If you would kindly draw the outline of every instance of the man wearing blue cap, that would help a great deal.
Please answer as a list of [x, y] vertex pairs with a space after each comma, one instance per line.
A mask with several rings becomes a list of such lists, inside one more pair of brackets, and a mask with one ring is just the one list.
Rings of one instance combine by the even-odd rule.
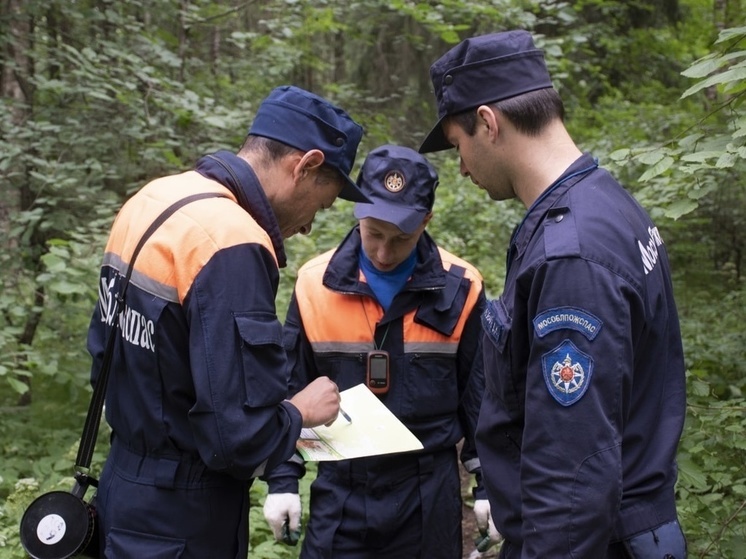
[[[354, 214], [359, 221], [337, 248], [311, 260], [300, 269], [284, 327], [291, 371], [291, 394], [326, 373], [344, 390], [364, 382], [424, 445], [424, 451], [319, 463], [318, 474], [311, 487], [310, 516], [301, 553], [301, 558], [390, 559], [460, 559], [462, 555], [461, 502], [457, 444], [463, 438], [460, 460], [477, 479], [475, 494], [480, 512], [486, 505], [473, 438], [484, 384], [480, 345], [480, 316], [484, 306], [481, 274], [470, 264], [438, 247], [424, 230], [431, 219], [438, 177], [433, 166], [413, 149], [385, 144], [369, 153], [356, 182], [372, 203], [355, 205]], [[279, 541], [285, 530], [299, 534], [301, 509], [297, 480], [305, 473], [302, 461], [290, 461], [267, 474], [269, 489], [263, 512]], [[488, 517], [484, 514], [484, 539], [488, 533]], [[355, 410], [347, 410], [355, 422]], [[493, 541], [500, 538], [492, 528]]]
[[588, 154], [582, 153], [565, 130], [563, 105], [552, 83], [541, 52], [526, 31], [510, 31], [466, 39], [442, 56], [430, 69], [440, 119], [419, 150], [424, 153], [456, 147], [463, 174], [495, 200], [518, 198], [528, 210], [510, 242], [504, 291], [500, 299], [489, 302], [482, 318], [486, 390], [477, 429], [477, 446], [495, 525], [505, 538], [500, 557], [504, 559], [554, 558], [595, 559], [684, 559], [687, 546], [678, 523], [674, 491], [677, 476], [676, 453], [685, 417], [684, 359], [667, 253], [660, 233], [642, 207]]
[[[92, 381], [96, 383], [110, 332], [117, 327], [106, 400], [106, 418], [112, 429], [111, 450], [101, 475], [97, 496], [101, 533], [101, 555], [108, 557], [246, 558], [248, 551], [249, 488], [254, 477], [291, 457], [302, 427], [333, 422], [340, 408], [336, 383], [323, 376], [289, 399], [281, 325], [276, 315], [275, 302], [280, 268], [286, 265], [282, 239], [309, 231], [317, 210], [329, 207], [338, 195], [354, 201], [367, 201], [349, 176], [363, 130], [347, 114], [324, 99], [294, 86], [275, 88], [260, 105], [248, 135], [237, 155], [224, 150], [199, 159], [194, 170], [153, 180], [126, 202], [115, 220], [104, 255], [99, 284], [100, 300], [89, 327], [88, 348], [93, 358]], [[145, 231], [167, 207], [192, 195], [212, 195], [181, 207], [153, 232], [135, 261], [122, 314], [114, 318], [110, 303], [121, 296], [122, 279], [132, 261], [133, 249]]]

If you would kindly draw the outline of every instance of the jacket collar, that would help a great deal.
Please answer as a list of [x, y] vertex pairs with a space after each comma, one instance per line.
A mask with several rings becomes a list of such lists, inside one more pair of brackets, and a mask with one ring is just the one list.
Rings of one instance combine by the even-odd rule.
[[240, 205], [258, 224], [270, 236], [280, 269], [285, 267], [287, 263], [283, 239], [274, 213], [259, 181], [249, 163], [228, 151], [223, 150], [200, 158], [197, 162], [195, 170], [206, 178], [217, 181], [232, 192]]
[[[361, 278], [358, 262], [358, 253], [362, 250], [360, 233], [358, 224], [347, 235], [334, 252], [326, 269], [323, 279], [323, 284], [330, 289], [344, 293], [372, 295], [371, 290]], [[435, 243], [425, 231], [420, 238], [416, 247], [417, 253], [417, 263], [410, 279], [403, 291], [418, 291], [444, 289], [446, 282], [446, 274], [439, 251]]]
[[543, 221], [547, 212], [565, 192], [584, 177], [589, 172], [595, 170], [598, 166], [598, 162], [590, 154], [585, 153], [570, 165], [564, 173], [551, 185], [547, 188], [528, 210], [522, 221], [516, 228], [512, 236], [508, 257], [509, 261], [511, 252], [521, 255], [525, 249], [539, 224]]

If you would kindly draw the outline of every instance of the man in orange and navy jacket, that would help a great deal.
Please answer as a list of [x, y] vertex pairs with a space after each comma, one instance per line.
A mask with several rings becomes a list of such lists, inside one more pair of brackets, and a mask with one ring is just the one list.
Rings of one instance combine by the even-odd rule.
[[[286, 266], [283, 239], [308, 230], [317, 211], [330, 206], [338, 195], [357, 201], [365, 200], [349, 176], [363, 129], [342, 110], [314, 94], [290, 85], [274, 89], [259, 107], [244, 144], [237, 154], [223, 150], [199, 159], [195, 169], [154, 180], [137, 192], [121, 209], [111, 231], [100, 272], [99, 303], [91, 322], [87, 346], [93, 358], [92, 379], [97, 382], [106, 343], [113, 328], [117, 328], [106, 402], [106, 418], [112, 429], [112, 445], [98, 485], [101, 557], [247, 558], [249, 489], [253, 478], [292, 456], [302, 426], [310, 427], [335, 420], [339, 407], [339, 392], [333, 381], [323, 377], [287, 401], [286, 357], [282, 344], [282, 327], [274, 311], [280, 268]], [[113, 311], [136, 244], [150, 224], [173, 202], [198, 193], [212, 193], [217, 196], [185, 205], [169, 217], [148, 239], [134, 265], [123, 312]]]
[[[476, 267], [438, 247], [425, 230], [431, 218], [438, 175], [428, 160], [409, 148], [386, 145], [373, 150], [366, 159], [356, 182], [372, 204], [356, 204], [354, 212], [359, 222], [336, 249], [310, 260], [300, 269], [285, 325], [285, 341], [291, 368], [291, 393], [301, 389], [320, 375], [328, 375], [343, 390], [366, 382], [369, 351], [384, 352], [389, 368], [372, 387], [381, 400], [425, 446], [421, 452], [382, 455], [335, 462], [320, 462], [310, 496], [310, 516], [300, 558], [391, 559], [460, 559], [462, 555], [462, 506], [456, 443], [464, 439], [460, 460], [477, 479], [475, 511], [485, 536], [489, 529], [489, 506], [481, 486], [479, 461], [475, 451], [474, 436], [484, 384], [480, 342], [480, 316], [485, 303], [482, 278]], [[264, 476], [270, 488], [263, 511], [278, 540], [300, 531], [301, 507], [297, 481], [305, 472], [301, 459], [285, 463]], [[493, 541], [500, 538], [492, 527]]]

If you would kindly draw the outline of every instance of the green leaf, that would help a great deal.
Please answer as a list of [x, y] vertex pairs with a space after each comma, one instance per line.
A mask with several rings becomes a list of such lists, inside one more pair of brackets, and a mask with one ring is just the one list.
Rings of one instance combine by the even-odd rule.
[[682, 99], [709, 87], [725, 84], [732, 82], [740, 81], [746, 79], [746, 67], [735, 67], [710, 77], [687, 89], [681, 96]]
[[42, 256], [42, 261], [44, 262], [45, 266], [49, 272], [61, 272], [65, 270], [68, 264], [66, 260], [59, 255], [52, 252], [50, 252]]
[[22, 395], [27, 393], [29, 390], [29, 386], [25, 383], [22, 382], [11, 376], [6, 377], [7, 381], [13, 389], [13, 390]]
[[682, 72], [680, 73], [684, 76], [692, 78], [702, 78], [710, 74], [720, 68], [724, 63], [721, 57], [711, 54], [697, 61], [691, 66]]
[[655, 149], [642, 153], [636, 156], [636, 158], [640, 163], [647, 165], [654, 165], [663, 159], [665, 155], [665, 150], [661, 149]]
[[646, 171], [642, 175], [639, 180], [642, 182], [646, 182], [652, 178], [662, 174], [670, 169], [674, 163], [674, 159], [669, 156], [664, 157], [657, 163], [651, 167]]
[[680, 160], [687, 162], [705, 162], [711, 159], [717, 158], [723, 153], [720, 151], [699, 151], [682, 156]]
[[677, 220], [683, 216], [692, 212], [700, 206], [697, 201], [689, 199], [679, 199], [667, 206], [664, 213], [666, 217]]
[[694, 149], [696, 145], [705, 135], [701, 133], [694, 133], [696, 134], [691, 134], [679, 140], [678, 145], [682, 148], [689, 150]]
[[700, 491], [709, 489], [709, 485], [707, 481], [707, 477], [693, 461], [687, 457], [679, 456], [677, 461], [680, 479], [679, 483], [683, 483]]
[[693, 394], [703, 397], [705, 396], [709, 396], [711, 389], [708, 383], [697, 380], [690, 383]]
[[83, 285], [79, 283], [74, 283], [64, 280], [59, 281], [55, 281], [48, 284], [49, 289], [56, 293], [65, 295], [76, 294], [74, 293], [83, 294], [88, 290], [87, 286]]
[[719, 34], [716, 44], [718, 44], [729, 40], [733, 38], [739, 39], [743, 38], [746, 34], [746, 27], [732, 27], [734, 28], [723, 29]]
[[735, 164], [738, 159], [737, 155], [734, 153], [726, 152], [721, 155], [718, 159], [715, 165], [716, 168], [727, 168], [731, 167]]

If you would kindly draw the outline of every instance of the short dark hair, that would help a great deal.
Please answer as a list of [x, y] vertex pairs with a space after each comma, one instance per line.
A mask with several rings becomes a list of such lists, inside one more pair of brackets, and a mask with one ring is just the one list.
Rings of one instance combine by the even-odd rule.
[[330, 182], [337, 182], [344, 184], [345, 180], [343, 175], [336, 169], [328, 164], [324, 163], [318, 170], [315, 179], [315, 184], [322, 184]]
[[239, 155], [250, 152], [261, 153], [267, 161], [271, 162], [276, 161], [292, 153], [301, 151], [298, 149], [273, 139], [258, 135], [248, 134], [239, 151]]
[[[290, 154], [303, 151], [273, 139], [261, 136], [249, 134], [246, 138], [239, 151], [239, 155], [244, 154], [249, 152], [260, 153], [268, 163], [275, 162]], [[318, 184], [334, 181], [343, 181], [344, 177], [338, 170], [328, 164], [324, 163], [318, 170], [315, 181]]]
[[[557, 91], [552, 88], [544, 88], [499, 101], [488, 105], [492, 109], [500, 112], [520, 131], [531, 136], [537, 136], [548, 123], [557, 118], [564, 120], [565, 114], [563, 102]], [[453, 115], [449, 117], [456, 123], [470, 136], [475, 133], [477, 120], [476, 107]]]

